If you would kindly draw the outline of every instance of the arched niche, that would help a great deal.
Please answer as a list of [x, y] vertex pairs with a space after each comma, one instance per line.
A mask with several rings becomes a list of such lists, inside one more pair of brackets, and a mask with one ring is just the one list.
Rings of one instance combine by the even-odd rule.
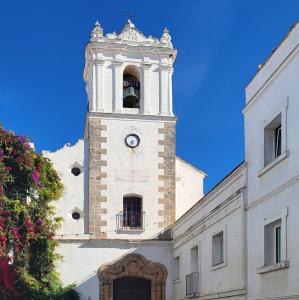
[[165, 266], [159, 263], [148, 260], [143, 256], [135, 253], [131, 253], [110, 264], [106, 264], [102, 266], [98, 269], [98, 275], [100, 283], [100, 300], [113, 300], [113, 281], [117, 279], [130, 277], [135, 278], [142, 278], [151, 281], [151, 300], [165, 300], [165, 283], [167, 276], [167, 270]]
[[126, 66], [123, 72], [123, 107], [126, 108], [140, 108], [141, 93], [140, 72], [139, 68], [137, 66], [133, 65], [129, 65], [127, 66]]

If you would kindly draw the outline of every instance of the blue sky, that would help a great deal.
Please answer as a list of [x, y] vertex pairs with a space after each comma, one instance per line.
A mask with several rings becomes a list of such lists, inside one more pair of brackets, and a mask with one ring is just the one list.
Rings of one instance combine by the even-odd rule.
[[168, 27], [172, 36], [174, 45], [178, 50], [173, 83], [174, 111], [178, 118], [177, 131], [177, 154], [208, 174], [205, 185], [206, 192], [244, 159], [243, 117], [241, 112], [245, 101], [244, 88], [255, 73], [258, 64], [262, 63], [283, 37], [298, 17], [299, 0], [253, 0], [249, 1], [233, 0], [163, 0], [140, 1], [134, 0], [121, 1], [71, 0], [39, 0], [17, 1], [11, 0], [0, 2], [0, 123], [19, 134], [29, 135], [34, 142], [38, 151], [58, 149], [68, 142], [73, 143], [83, 135], [84, 121], [87, 101], [82, 74], [84, 63], [84, 50], [94, 23], [98, 18], [106, 32], [121, 31], [125, 21], [124, 14], [131, 14], [133, 22], [145, 34], [160, 37], [164, 26]]

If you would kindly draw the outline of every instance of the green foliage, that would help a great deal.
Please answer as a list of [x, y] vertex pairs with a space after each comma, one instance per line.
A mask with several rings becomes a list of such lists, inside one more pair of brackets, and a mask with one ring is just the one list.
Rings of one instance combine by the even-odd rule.
[[63, 186], [57, 173], [49, 160], [38, 154], [31, 148], [29, 139], [24, 136], [17, 136], [12, 132], [7, 131], [0, 126], [0, 300], [27, 299], [57, 300], [62, 299], [79, 299], [79, 295], [71, 286], [63, 288], [55, 269], [55, 264], [60, 257], [54, 252], [57, 245], [54, 235], [61, 222], [61, 218], [55, 218], [55, 208], [52, 202], [61, 197], [63, 190]]

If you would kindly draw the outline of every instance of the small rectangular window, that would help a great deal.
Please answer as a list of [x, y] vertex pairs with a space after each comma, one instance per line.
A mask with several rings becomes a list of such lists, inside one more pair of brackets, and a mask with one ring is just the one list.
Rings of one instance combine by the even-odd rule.
[[180, 261], [179, 257], [175, 257], [177, 258], [174, 258], [173, 263], [173, 280], [175, 280], [179, 279], [180, 275]]
[[282, 154], [282, 133], [281, 118], [281, 114], [280, 114], [272, 120], [264, 129], [264, 166], [266, 166]]
[[213, 266], [223, 263], [224, 263], [224, 240], [223, 231], [221, 231], [221, 232], [213, 236], [212, 241], [212, 262]]
[[281, 251], [282, 247], [281, 238], [281, 219], [279, 219], [267, 225], [266, 225], [264, 229], [264, 252], [265, 266], [270, 265], [281, 262]]

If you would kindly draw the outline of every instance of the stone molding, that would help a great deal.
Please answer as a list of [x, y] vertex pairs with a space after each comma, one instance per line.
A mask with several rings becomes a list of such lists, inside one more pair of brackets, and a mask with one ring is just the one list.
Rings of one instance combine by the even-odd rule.
[[104, 239], [107, 237], [106, 233], [103, 229], [103, 226], [107, 226], [106, 216], [108, 210], [102, 207], [102, 203], [106, 201], [106, 194], [104, 194], [107, 189], [107, 185], [103, 183], [102, 179], [107, 177], [106, 169], [107, 161], [103, 158], [103, 154], [107, 154], [107, 149], [103, 148], [108, 139], [101, 134], [107, 130], [107, 126], [103, 125], [100, 118], [89, 118], [88, 121], [89, 154], [89, 188], [88, 192], [89, 206], [89, 233], [98, 238]]
[[111, 112], [88, 112], [88, 118], [97, 118], [102, 117], [108, 119], [126, 119], [124, 120], [132, 119], [145, 120], [151, 121], [155, 120], [160, 122], [171, 121], [175, 122], [177, 120], [176, 117], [172, 116], [149, 115], [141, 114], [127, 114]]
[[100, 300], [113, 300], [113, 280], [118, 279], [124, 277], [135, 277], [151, 280], [151, 300], [165, 300], [165, 283], [167, 276], [167, 270], [165, 266], [157, 262], [148, 261], [143, 255], [132, 253], [127, 255], [115, 262], [110, 264], [106, 264], [102, 266], [98, 269], [98, 275], [100, 282]]
[[160, 39], [160, 40], [151, 36], [146, 37], [142, 32], [138, 30], [134, 24], [128, 19], [123, 28], [120, 34], [115, 33], [117, 32], [107, 33], [105, 37], [104, 34], [103, 29], [97, 20], [95, 24], [93, 29], [92, 29], [90, 41], [92, 43], [99, 42], [101, 43], [110, 41], [119, 44], [121, 43], [128, 44], [149, 46], [158, 48], [162, 47], [170, 49], [174, 49], [171, 40], [171, 36], [168, 29], [165, 28]]
[[158, 168], [164, 173], [158, 176], [159, 181], [158, 192], [164, 195], [159, 198], [159, 204], [163, 204], [164, 206], [163, 210], [158, 211], [159, 216], [162, 216], [164, 220], [158, 223], [159, 228], [164, 229], [172, 225], [175, 221], [175, 170], [176, 148], [176, 126], [175, 122], [165, 122], [163, 128], [158, 128], [158, 134], [163, 135], [163, 138], [158, 140], [159, 145], [163, 146], [163, 151], [158, 151], [158, 157], [163, 159], [163, 163], [158, 163]]

